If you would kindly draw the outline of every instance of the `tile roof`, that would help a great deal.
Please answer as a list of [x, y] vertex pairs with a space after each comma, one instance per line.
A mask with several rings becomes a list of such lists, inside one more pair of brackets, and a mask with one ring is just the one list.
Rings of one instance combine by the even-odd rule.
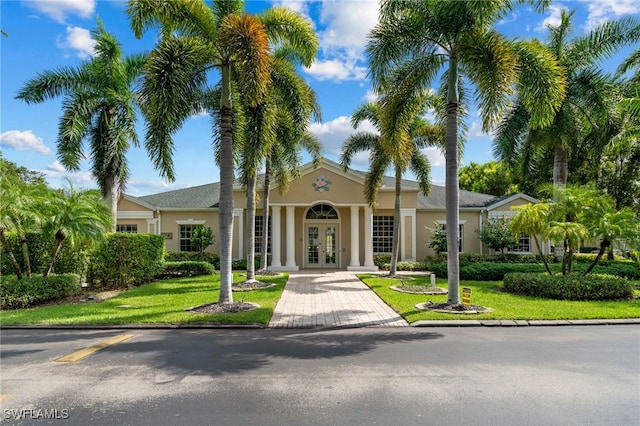
[[[418, 195], [418, 209], [426, 209], [445, 210], [446, 203], [445, 198], [445, 186], [433, 185], [429, 195], [425, 196], [420, 193]], [[478, 193], [465, 190], [459, 190], [459, 196], [460, 208], [479, 208], [488, 206], [498, 200], [500, 198], [493, 195]]]

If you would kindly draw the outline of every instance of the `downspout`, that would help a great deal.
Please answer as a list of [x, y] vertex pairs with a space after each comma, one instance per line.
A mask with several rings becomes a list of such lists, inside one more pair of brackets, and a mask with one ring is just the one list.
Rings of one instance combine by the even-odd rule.
[[158, 219], [158, 223], [157, 227], [156, 232], [158, 235], [161, 235], [162, 231], [161, 232], [162, 227], [161, 222], [161, 215], [160, 210], [157, 206], [156, 211]]

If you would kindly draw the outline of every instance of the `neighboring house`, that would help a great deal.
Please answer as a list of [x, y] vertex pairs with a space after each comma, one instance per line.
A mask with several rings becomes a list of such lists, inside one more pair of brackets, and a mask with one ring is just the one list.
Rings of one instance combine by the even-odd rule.
[[[281, 195], [275, 187], [270, 194], [270, 269], [292, 271], [311, 268], [344, 269], [361, 271], [374, 270], [374, 254], [391, 252], [395, 193], [394, 178], [387, 177], [379, 193], [376, 209], [371, 209], [364, 200], [363, 191], [365, 172], [350, 170], [346, 172], [335, 162], [325, 159], [317, 169], [310, 164], [302, 167], [300, 177], [293, 182], [287, 192]], [[117, 228], [119, 232], [132, 232], [162, 234], [166, 236], [166, 251], [191, 251], [190, 233], [194, 226], [201, 224], [212, 229], [215, 236], [218, 231], [219, 183], [204, 185], [140, 197], [125, 195], [119, 203]], [[399, 261], [421, 261], [434, 251], [427, 246], [432, 236], [430, 229], [437, 223], [445, 225], [445, 187], [434, 185], [429, 196], [420, 195], [417, 183], [409, 180], [402, 180], [401, 228]], [[512, 216], [511, 206], [538, 201], [524, 194], [501, 197], [460, 190], [460, 252], [489, 253], [481, 243], [476, 232], [489, 217]], [[234, 185], [234, 231], [233, 256], [237, 259], [245, 257], [246, 237], [246, 193], [242, 186]], [[265, 230], [259, 204], [256, 216], [256, 253], [260, 252], [261, 234]], [[527, 253], [534, 249], [527, 236], [522, 235], [520, 246], [514, 252]], [[217, 242], [207, 251], [218, 252]]]

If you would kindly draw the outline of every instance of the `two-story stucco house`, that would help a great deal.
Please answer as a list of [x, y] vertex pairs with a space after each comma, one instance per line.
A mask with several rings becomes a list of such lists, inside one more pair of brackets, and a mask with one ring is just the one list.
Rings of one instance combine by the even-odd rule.
[[[374, 254], [391, 252], [395, 192], [393, 178], [387, 178], [379, 193], [375, 209], [366, 204], [363, 193], [365, 172], [352, 170], [345, 172], [336, 162], [327, 159], [316, 169], [310, 164], [303, 166], [300, 177], [293, 182], [286, 193], [280, 194], [277, 188], [272, 189], [270, 196], [270, 269], [291, 271], [313, 268], [360, 270], [375, 270]], [[118, 218], [118, 231], [161, 234], [166, 236], [166, 250], [171, 251], [191, 251], [190, 233], [193, 227], [200, 224], [211, 228], [217, 234], [218, 220], [219, 183], [204, 185], [140, 197], [124, 196], [119, 203]], [[409, 180], [402, 180], [402, 191], [399, 260], [420, 261], [433, 252], [427, 245], [432, 236], [430, 229], [437, 223], [445, 225], [445, 187], [434, 185], [429, 196], [420, 195], [417, 183]], [[477, 230], [491, 217], [512, 215], [511, 206], [538, 201], [524, 194], [500, 198], [494, 196], [460, 190], [460, 252], [489, 253], [478, 238]], [[245, 258], [246, 236], [246, 194], [243, 186], [235, 185], [234, 190], [234, 231], [233, 254], [235, 259]], [[258, 204], [256, 223], [256, 253], [260, 252], [260, 238], [265, 229], [261, 209]], [[528, 236], [523, 235], [519, 246], [514, 251], [526, 253], [533, 249]], [[219, 245], [215, 244], [207, 250], [217, 252]]]

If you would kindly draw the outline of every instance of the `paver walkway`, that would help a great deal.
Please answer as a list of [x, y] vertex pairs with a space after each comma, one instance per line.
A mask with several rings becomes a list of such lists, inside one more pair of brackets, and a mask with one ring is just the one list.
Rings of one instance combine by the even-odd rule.
[[407, 322], [387, 305], [368, 287], [357, 278], [353, 272], [343, 271], [301, 271], [290, 273], [289, 279], [287, 283], [269, 324], [270, 328], [307, 328], [330, 327], [364, 327], [368, 326], [391, 327], [408, 326]]

